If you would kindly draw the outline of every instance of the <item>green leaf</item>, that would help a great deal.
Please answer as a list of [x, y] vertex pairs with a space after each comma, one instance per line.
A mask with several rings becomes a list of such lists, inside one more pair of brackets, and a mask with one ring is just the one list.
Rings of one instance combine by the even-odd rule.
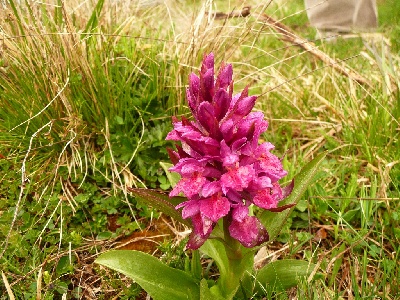
[[160, 162], [161, 167], [163, 168], [170, 183], [172, 188], [177, 184], [180, 179], [181, 178], [179, 174], [175, 172], [170, 172], [169, 169], [170, 168], [174, 165], [170, 163]]
[[346, 244], [344, 243], [342, 243], [339, 248], [337, 248], [333, 251], [332, 256], [333, 257], [337, 258], [334, 263], [333, 266], [332, 270], [329, 275], [329, 285], [332, 286], [337, 278], [337, 276], [342, 266], [343, 258], [342, 254], [338, 256], [338, 254], [343, 252], [346, 248]]
[[73, 265], [70, 263], [72, 263], [69, 258], [68, 256], [64, 256], [60, 258], [57, 265], [56, 270], [57, 275], [67, 274], [68, 273], [73, 271]]
[[165, 194], [154, 190], [147, 189], [131, 188], [127, 188], [134, 196], [143, 201], [146, 205], [150, 205], [176, 220], [188, 226], [188, 227], [192, 227], [191, 222], [182, 218], [181, 213], [174, 207], [187, 199], [183, 197], [172, 197], [172, 198]]
[[201, 246], [200, 251], [212, 258], [215, 262], [217, 264], [220, 275], [220, 280], [223, 281], [225, 280], [225, 276], [228, 272], [229, 264], [229, 260], [226, 253], [224, 245], [218, 240], [214, 239], [209, 239]]
[[211, 291], [208, 286], [207, 280], [206, 279], [202, 279], [200, 283], [200, 300], [224, 300], [224, 298], [211, 292]]
[[169, 267], [151, 255], [137, 251], [127, 250], [113, 250], [100, 255], [95, 262], [122, 273], [134, 280], [155, 300], [160, 300], [199, 299], [200, 291], [198, 283], [187, 273], [183, 271]]
[[105, 0], [99, 0], [96, 5], [86, 26], [84, 30], [85, 33], [88, 33], [93, 31], [97, 26], [99, 22], [99, 19]]
[[221, 241], [214, 239], [209, 239], [201, 246], [200, 251], [211, 257], [217, 265], [220, 275], [217, 284], [209, 289], [213, 294], [224, 299], [232, 299], [240, 286], [241, 281], [246, 273], [253, 270], [254, 260], [254, 253], [251, 251], [245, 251], [242, 246], [240, 246], [243, 257], [239, 258], [229, 258], [227, 254], [227, 249]]
[[292, 287], [296, 286], [301, 278], [309, 276], [316, 266], [306, 261], [297, 260], [290, 259], [286, 260], [280, 260], [270, 263], [265, 266], [257, 273], [256, 278], [256, 290], [261, 293], [267, 285], [269, 290], [271, 288], [274, 290], [285, 290]]
[[[307, 187], [311, 184], [315, 174], [319, 171], [319, 167], [327, 153], [326, 151], [318, 156], [310, 162], [295, 176], [294, 181], [294, 187], [291, 193], [287, 198], [280, 202], [280, 206], [282, 206], [295, 203], [296, 205], [298, 203]], [[284, 225], [288, 217], [293, 210], [294, 206], [291, 208], [278, 213], [265, 210], [259, 217], [259, 219], [264, 226], [265, 226], [269, 233], [270, 241], [274, 240], [278, 236]]]
[[170, 184], [168, 183], [164, 183], [166, 184], [160, 184], [160, 188], [163, 190], [168, 190], [170, 188]]
[[301, 212], [305, 212], [308, 208], [308, 202], [305, 200], [301, 199], [297, 204], [296, 206], [297, 210]]
[[68, 284], [65, 282], [58, 282], [55, 287], [55, 290], [60, 294], [66, 294], [68, 291]]
[[[13, 15], [11, 16], [15, 16], [17, 19], [18, 26], [20, 30], [21, 33], [20, 34], [24, 35], [25, 33], [24, 28], [22, 24], [21, 19], [19, 15], [18, 11], [15, 4], [14, 5], [14, 1], [10, 0], [9, 2], [13, 11]], [[28, 6], [29, 8], [29, 5]]]
[[347, 222], [351, 222], [354, 218], [356, 215], [360, 213], [360, 208], [355, 208], [357, 209], [350, 210], [343, 214], [342, 216], [343, 220], [345, 220]]
[[112, 237], [113, 233], [109, 231], [103, 231], [105, 232], [101, 232], [97, 235], [96, 240], [103, 240], [110, 239]]
[[115, 120], [118, 125], [123, 125], [124, 123], [124, 122], [123, 118], [119, 116], [115, 116]]
[[200, 254], [198, 250], [194, 250], [192, 251], [191, 268], [191, 273], [193, 278], [200, 280], [202, 276], [202, 269], [200, 257]]

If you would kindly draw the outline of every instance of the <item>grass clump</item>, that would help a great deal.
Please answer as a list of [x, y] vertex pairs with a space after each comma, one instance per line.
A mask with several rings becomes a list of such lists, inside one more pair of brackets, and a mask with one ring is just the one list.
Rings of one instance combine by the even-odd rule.
[[[313, 40], [317, 47], [367, 78], [372, 85], [364, 87], [336, 72], [306, 51], [281, 39], [282, 35], [260, 20], [259, 15], [266, 14], [286, 24], [301, 36], [313, 39], [315, 32], [308, 23], [301, 0], [285, 5], [282, 0], [260, 5], [250, 0], [251, 16], [218, 21], [212, 11], [229, 12], [242, 9], [229, 1], [207, 1], [201, 4], [148, 1], [129, 2], [111, 1], [86, 2], [56, 1], [50, 5], [39, 3], [16, 4], [13, 0], [1, 13], [0, 32], [0, 227], [1, 246], [0, 265], [6, 279], [2, 281], [2, 298], [8, 297], [7, 284], [17, 299], [37, 297], [44, 299], [60, 298], [65, 294], [72, 298], [145, 298], [139, 287], [126, 279], [91, 264], [97, 253], [114, 246], [131, 247], [132, 239], [145, 246], [145, 239], [153, 241], [148, 250], [176, 267], [184, 264], [183, 240], [167, 243], [152, 236], [166, 234], [165, 226], [156, 222], [158, 214], [129, 195], [125, 187], [133, 186], [169, 189], [168, 182], [159, 162], [167, 160], [165, 135], [170, 129], [170, 115], [187, 113], [184, 96], [187, 75], [200, 64], [203, 54], [214, 50], [217, 62], [226, 61], [233, 63], [238, 89], [250, 83], [250, 94], [261, 94], [257, 106], [267, 117], [271, 127], [263, 138], [276, 144], [276, 152], [285, 155], [284, 163], [291, 179], [308, 160], [326, 149], [329, 154], [313, 185], [299, 204], [278, 240], [267, 248], [267, 261], [283, 257], [307, 259], [318, 265], [314, 280], [302, 280], [298, 288], [290, 291], [268, 290], [254, 298], [283, 299], [294, 296], [300, 299], [361, 299], [367, 297], [394, 299], [399, 292], [397, 282], [399, 275], [400, 168], [399, 135], [400, 106], [398, 70], [400, 63], [395, 36], [398, 25], [389, 1], [379, 3], [381, 30], [385, 37], [392, 37], [391, 49], [383, 38], [378, 44], [361, 38], [348, 41], [339, 38], [334, 44]], [[208, 272], [213, 272], [212, 262], [204, 261]]]
[[[79, 268], [75, 260], [66, 260], [64, 252], [73, 248], [94, 253], [97, 243], [105, 237], [114, 238], [144, 227], [138, 220], [152, 217], [154, 212], [140, 205], [125, 191], [127, 186], [156, 186], [162, 171], [153, 161], [166, 157], [164, 137], [169, 127], [162, 120], [170, 115], [169, 111], [177, 109], [174, 88], [169, 71], [175, 67], [174, 56], [161, 55], [165, 46], [161, 41], [148, 44], [139, 39], [103, 35], [98, 27], [102, 10], [101, 1], [94, 7], [86, 24], [75, 18], [61, 2], [53, 8], [42, 4], [18, 5], [11, 1], [6, 19], [1, 28], [2, 44], [0, 90], [1, 173], [1, 236], [3, 240], [1, 255], [2, 268], [18, 288], [12, 290], [17, 298], [29, 298], [37, 288], [35, 276], [40, 272], [46, 274], [45, 286], [36, 291], [46, 297], [57, 297], [72, 287], [67, 284], [75, 267]], [[110, 231], [110, 217], [116, 215], [117, 230]], [[86, 248], [89, 239], [92, 245]]]

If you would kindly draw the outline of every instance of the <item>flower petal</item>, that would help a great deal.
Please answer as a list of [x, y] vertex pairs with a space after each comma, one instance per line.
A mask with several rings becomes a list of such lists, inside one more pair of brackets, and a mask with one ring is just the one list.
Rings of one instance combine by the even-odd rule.
[[181, 180], [177, 183], [173, 189], [169, 194], [170, 197], [176, 196], [181, 192], [183, 192], [185, 196], [189, 198], [189, 199], [195, 195], [199, 194], [201, 190], [203, 185], [207, 182], [207, 179], [199, 174], [195, 174], [194, 176], [186, 178], [181, 178]]
[[197, 234], [193, 231], [190, 235], [187, 243], [186, 246], [187, 249], [196, 250], [200, 248], [205, 242], [208, 238], [209, 234], [208, 236], [204, 236]]
[[212, 182], [207, 182], [203, 187], [201, 192], [201, 196], [206, 198], [211, 196], [212, 195], [221, 191], [221, 185], [219, 181], [214, 181]]
[[197, 108], [199, 103], [199, 99], [200, 79], [193, 73], [189, 75], [189, 88], [186, 89], [186, 98], [188, 102], [190, 108], [193, 114], [196, 116], [197, 112]]
[[180, 157], [179, 153], [168, 147], [166, 149], [170, 159], [173, 164], [177, 164], [179, 161]]
[[216, 86], [221, 89], [226, 89], [230, 84], [232, 80], [233, 70], [231, 63], [226, 65], [222, 65], [219, 72], [217, 76], [216, 82]]
[[220, 175], [220, 172], [207, 164], [208, 160], [207, 158], [203, 158], [199, 159], [197, 158], [188, 157], [184, 158], [181, 158], [179, 162], [168, 170], [176, 172], [178, 173], [185, 177], [191, 177], [196, 175], [197, 176], [196, 174], [201, 174], [205, 177], [213, 177], [210, 175]]
[[231, 236], [239, 241], [244, 247], [251, 248], [259, 245], [269, 240], [269, 236], [265, 228], [258, 219], [254, 216], [248, 216], [248, 208], [244, 206], [235, 208], [232, 214], [232, 221], [229, 227], [229, 231]]
[[230, 203], [228, 199], [224, 197], [219, 193], [217, 193], [208, 198], [201, 200], [200, 209], [201, 214], [205, 216], [211, 220], [211, 221], [216, 222], [221, 218], [228, 214], [230, 210]]
[[237, 131], [235, 135], [235, 139], [239, 139], [245, 136], [249, 140], [253, 141], [258, 146], [258, 140], [261, 134], [261, 133], [265, 132], [268, 127], [268, 122], [264, 120], [264, 114], [260, 112], [252, 112], [245, 118], [238, 123], [237, 127]]
[[242, 117], [248, 115], [254, 107], [257, 96], [248, 96], [250, 97], [245, 97], [245, 98], [238, 101], [237, 109], [236, 110], [235, 115]]
[[223, 138], [227, 144], [230, 144], [230, 142], [232, 139], [234, 135], [234, 123], [232, 119], [228, 119], [228, 120], [222, 122], [222, 123], [220, 126], [220, 128]]
[[189, 240], [186, 246], [187, 248], [192, 249], [197, 249], [202, 245], [203, 245], [211, 233], [213, 228], [215, 224], [211, 220], [204, 216], [203, 217], [200, 213], [195, 215], [192, 218], [193, 230], [189, 238]]
[[287, 175], [287, 171], [284, 170], [281, 162], [279, 158], [269, 152], [265, 152], [263, 153], [262, 153], [258, 160], [257, 167], [257, 171], [266, 175], [270, 177], [273, 182], [275, 182]]
[[235, 95], [232, 99], [231, 103], [230, 108], [225, 118], [227, 119], [231, 119], [235, 122], [239, 121], [242, 118], [250, 113], [254, 106], [257, 98], [257, 96], [248, 96], [248, 87], [246, 87], [239, 96]]
[[197, 119], [204, 129], [209, 133], [211, 137], [216, 138], [218, 139], [221, 135], [219, 128], [218, 120], [215, 118], [215, 114], [213, 105], [211, 103], [207, 102], [202, 102], [199, 106], [197, 115]]
[[198, 200], [191, 200], [183, 202], [176, 206], [176, 209], [182, 208], [183, 206], [182, 215], [183, 219], [191, 218], [192, 217], [200, 212], [200, 204]]
[[220, 144], [214, 139], [210, 137], [205, 136], [197, 132], [192, 131], [190, 132], [185, 133], [181, 136], [181, 140], [185, 142], [188, 146], [196, 152], [203, 156], [205, 155], [218, 157], [219, 156], [220, 148]]
[[218, 89], [214, 96], [214, 102], [215, 116], [219, 122], [224, 116], [225, 116], [229, 108], [230, 100], [229, 95], [227, 91], [223, 89]]
[[207, 55], [204, 56], [202, 64], [201, 73], [202, 73], [209, 69], [214, 69], [214, 55], [212, 52]]
[[201, 69], [200, 76], [200, 103], [204, 101], [210, 102], [211, 104], [214, 94], [214, 57], [213, 53], [210, 53], [210, 54], [204, 57], [203, 62]]
[[221, 143], [220, 153], [224, 167], [234, 167], [239, 160], [239, 156], [238, 154], [233, 152], [230, 147], [227, 146], [225, 140], [222, 140]]
[[[189, 90], [192, 96], [193, 96], [193, 100], [195, 100], [196, 101], [199, 95], [200, 85], [200, 79], [196, 74], [192, 73], [189, 76]], [[194, 102], [195, 104], [197, 103], [195, 102]]]
[[237, 191], [242, 191], [247, 188], [252, 179], [255, 177], [255, 173], [254, 169], [252, 165], [246, 165], [248, 166], [243, 166], [231, 169], [226, 173], [221, 176], [221, 185], [223, 193], [226, 194], [229, 189], [230, 188]]
[[262, 190], [264, 190], [268, 188], [272, 188], [273, 186], [271, 180], [268, 176], [257, 176], [251, 183], [249, 186], [248, 191], [252, 192]]
[[205, 163], [193, 158], [183, 158], [174, 166], [169, 169], [171, 171], [178, 173], [183, 176], [188, 177], [192, 177], [194, 173], [203, 173], [205, 169], [205, 167], [204, 169]]
[[259, 207], [266, 209], [276, 208], [278, 206], [278, 202], [283, 199], [282, 189], [281, 189], [280, 185], [276, 182], [275, 181], [272, 188], [262, 189], [264, 190], [259, 190], [258, 192], [253, 199], [253, 203]]
[[231, 207], [235, 207], [243, 204], [242, 202], [243, 198], [241, 194], [235, 190], [229, 189], [226, 194], [227, 198], [229, 199], [231, 203]]

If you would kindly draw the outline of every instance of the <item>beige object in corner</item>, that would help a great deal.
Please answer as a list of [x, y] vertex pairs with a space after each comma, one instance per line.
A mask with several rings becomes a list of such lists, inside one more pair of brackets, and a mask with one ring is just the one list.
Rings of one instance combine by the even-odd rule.
[[312, 26], [316, 27], [319, 30], [325, 31], [340, 32], [363, 31], [369, 31], [376, 28], [378, 24], [377, 17], [377, 13], [376, 0], [305, 0], [308, 17]]

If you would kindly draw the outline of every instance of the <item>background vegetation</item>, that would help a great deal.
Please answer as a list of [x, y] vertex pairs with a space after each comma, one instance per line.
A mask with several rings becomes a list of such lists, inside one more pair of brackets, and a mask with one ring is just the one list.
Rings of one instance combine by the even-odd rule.
[[[138, 299], [146, 297], [139, 287], [127, 279], [91, 263], [99, 253], [111, 248], [138, 249], [152, 253], [175, 267], [183, 267], [188, 253], [183, 252], [187, 230], [137, 201], [126, 189], [132, 186], [168, 190], [170, 186], [161, 162], [168, 162], [165, 137], [171, 128], [170, 117], [175, 114], [186, 114], [185, 89], [188, 74], [199, 67], [203, 54], [214, 51], [218, 66], [223, 60], [233, 64], [237, 89], [250, 84], [250, 94], [261, 94], [256, 108], [265, 113], [271, 127], [263, 138], [276, 144], [276, 154], [283, 155], [289, 181], [305, 163], [322, 151], [329, 150], [329, 154], [313, 185], [309, 189], [277, 241], [268, 245], [259, 256], [260, 264], [282, 258], [306, 259], [317, 264], [314, 278], [304, 279], [298, 288], [287, 291], [269, 290], [253, 298], [283, 299], [395, 299], [399, 293], [400, 189], [400, 144], [399, 48], [400, 8], [396, 0], [379, 1], [380, 27], [378, 33], [347, 39], [339, 37], [332, 43], [322, 40], [314, 40], [315, 30], [309, 26], [302, 1], [186, 1], [79, 1], [19, 2], [11, 0], [0, 9], [0, 240], [1, 300], [13, 296], [17, 299], [61, 299], [64, 295], [69, 299]], [[328, 55], [366, 78], [370, 84], [362, 85], [339, 73], [309, 52], [284, 40], [282, 35], [262, 20], [263, 13], [284, 24]], [[215, 19], [213, 12], [238, 11], [251, 4], [251, 15], [245, 18]], [[212, 264], [205, 256], [204, 263], [209, 276], [216, 276]]]

